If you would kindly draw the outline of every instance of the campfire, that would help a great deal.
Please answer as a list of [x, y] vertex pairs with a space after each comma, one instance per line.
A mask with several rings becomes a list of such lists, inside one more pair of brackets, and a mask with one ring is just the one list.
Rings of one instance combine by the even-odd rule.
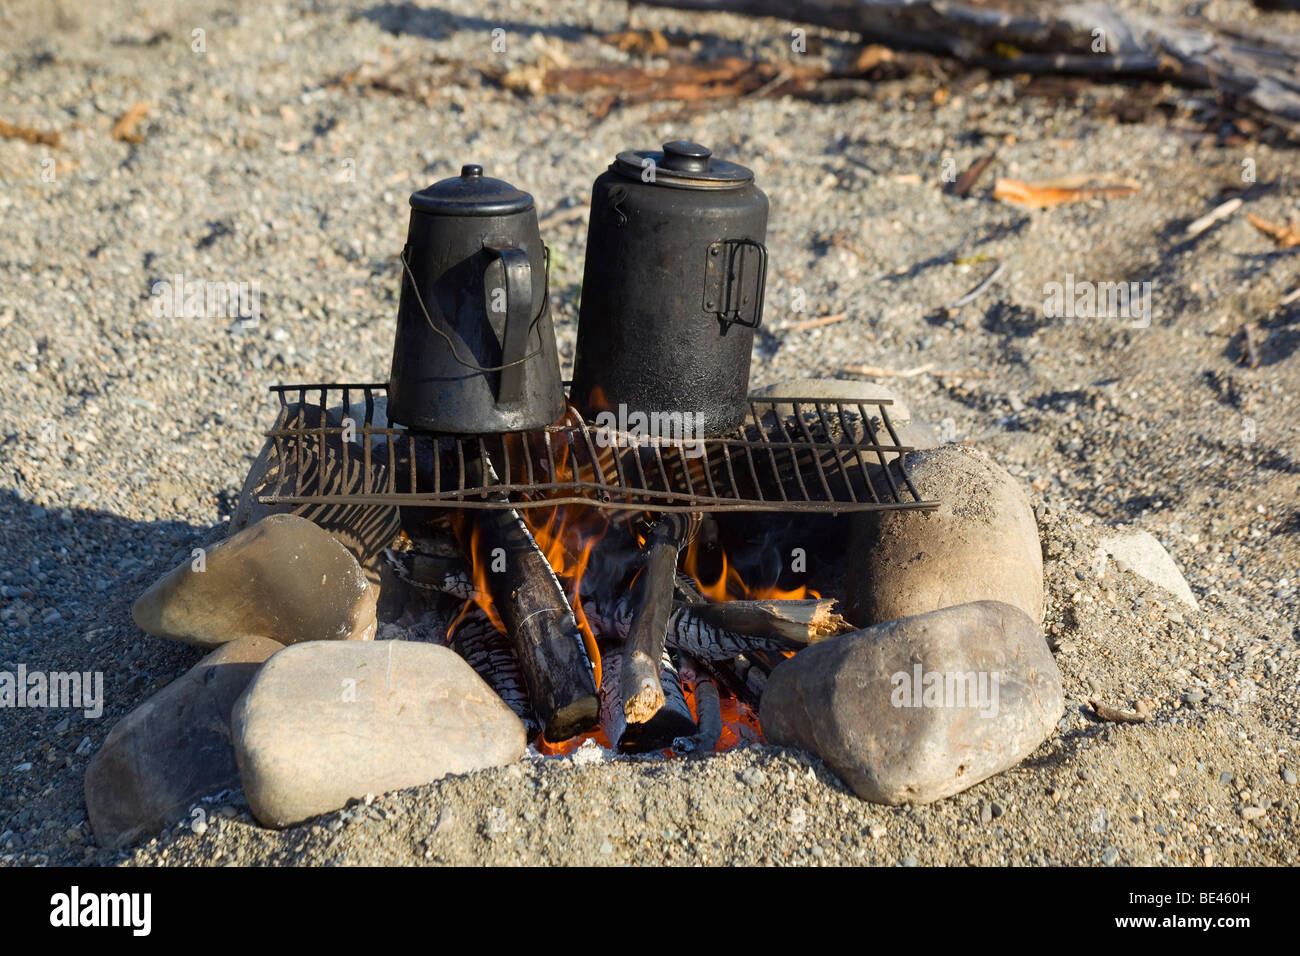
[[[807, 399], [753, 399], [746, 423], [724, 436], [688, 443], [650, 440], [601, 428], [570, 409], [560, 423], [537, 431], [455, 437], [402, 428], [387, 421], [385, 385], [279, 385], [280, 419], [269, 433], [279, 467], [258, 498], [267, 507], [288, 508], [328, 526], [331, 520], [376, 528], [382, 542], [380, 621], [386, 636], [442, 642], [464, 657], [521, 719], [542, 754], [567, 754], [587, 740], [623, 753], [707, 753], [763, 738], [756, 707], [769, 671], [800, 648], [851, 629], [834, 600], [809, 587], [806, 562], [783, 560], [799, 542], [782, 540], [763, 518], [774, 512], [823, 513], [934, 507], [920, 497], [895, 459], [906, 452], [888, 416], [887, 405]], [[738, 543], [739, 554], [728, 553], [727, 538]]]
[[[683, 142], [620, 154], [594, 185], [572, 382], [562, 380], [548, 304], [547, 258], [532, 197], [474, 165], [413, 195], [391, 369], [387, 383], [276, 385], [277, 417], [241, 491], [228, 539], [161, 578], [138, 599], [131, 613], [143, 631], [210, 650], [195, 668], [121, 723], [86, 773], [87, 805], [98, 835], [123, 843], [179, 818], [196, 799], [238, 784], [259, 821], [285, 827], [363, 796], [519, 760], [530, 744], [539, 759], [596, 746], [621, 754], [706, 754], [766, 738], [818, 754], [862, 797], [888, 803], [933, 801], [1015, 764], [1053, 728], [1062, 707], [1059, 675], [1042, 636], [1042, 563], [1035, 518], [1015, 481], [973, 450], [913, 446], [926, 441], [878, 390], [842, 396], [834, 382], [750, 395], [748, 370], [765, 294], [767, 202], [748, 169]], [[898, 698], [899, 676], [937, 687], [997, 686], [997, 701], [977, 709], [955, 692], [948, 707]], [[830, 553], [820, 538], [843, 532], [849, 546]]]

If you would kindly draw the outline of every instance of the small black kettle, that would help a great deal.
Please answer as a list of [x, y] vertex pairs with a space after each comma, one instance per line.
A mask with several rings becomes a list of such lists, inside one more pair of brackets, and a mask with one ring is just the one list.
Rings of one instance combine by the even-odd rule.
[[504, 181], [484, 177], [481, 165], [465, 165], [460, 174], [413, 193], [407, 242], [402, 254], [403, 277], [388, 394], [388, 418], [411, 428], [452, 434], [482, 434], [539, 429], [561, 418], [565, 404], [549, 303], [547, 257], [540, 235], [533, 197]]

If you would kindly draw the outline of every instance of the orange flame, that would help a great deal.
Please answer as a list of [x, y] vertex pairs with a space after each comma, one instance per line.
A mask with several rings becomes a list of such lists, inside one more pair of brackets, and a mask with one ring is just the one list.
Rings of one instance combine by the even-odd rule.
[[751, 584], [745, 581], [739, 571], [729, 561], [724, 550], [721, 554], [721, 568], [715, 580], [707, 581], [702, 577], [700, 540], [696, 538], [688, 547], [683, 564], [684, 572], [695, 580], [702, 593], [711, 600], [717, 602], [732, 600], [798, 600], [821, 597], [820, 593], [803, 585], [790, 589], [782, 589], [774, 583], [769, 585]]

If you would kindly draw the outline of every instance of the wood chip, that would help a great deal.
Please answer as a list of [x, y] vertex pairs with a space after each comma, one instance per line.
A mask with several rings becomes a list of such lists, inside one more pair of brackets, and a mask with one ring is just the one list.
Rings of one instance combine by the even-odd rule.
[[1293, 224], [1284, 226], [1259, 217], [1251, 213], [1247, 213], [1247, 220], [1256, 228], [1270, 237], [1282, 248], [1292, 248], [1300, 245], [1300, 228]]
[[1109, 706], [1096, 699], [1090, 699], [1088, 702], [1099, 719], [1110, 722], [1134, 724], [1147, 722], [1147, 718], [1136, 712]]
[[822, 327], [847, 320], [847, 313], [840, 313], [801, 321], [784, 325], [778, 326], [778, 330], [797, 332]]
[[1246, 323], [1242, 326], [1243, 342], [1242, 353], [1240, 362], [1251, 369], [1257, 368], [1260, 363], [1259, 351], [1253, 335], [1251, 323]]
[[854, 62], [854, 70], [860, 74], [865, 74], [880, 64], [892, 61], [895, 57], [894, 51], [888, 47], [877, 44], [871, 44], [861, 49]]
[[909, 378], [926, 374], [932, 371], [934, 367], [933, 363], [926, 364], [905, 370], [890, 369], [876, 366], [862, 365], [846, 366], [843, 370], [849, 373], [874, 377], [886, 377]]
[[1218, 206], [1210, 212], [1190, 223], [1185, 230], [1185, 236], [1194, 237], [1204, 232], [1217, 222], [1228, 217], [1240, 208], [1243, 202], [1241, 198], [1232, 198]]
[[152, 106], [148, 102], [141, 101], [134, 104], [123, 113], [114, 124], [111, 133], [112, 139], [138, 145], [144, 141], [144, 136], [137, 128]]
[[0, 138], [11, 139], [19, 139], [33, 144], [46, 145], [56, 148], [60, 146], [61, 134], [57, 132], [47, 132], [28, 127], [12, 124], [0, 119]]
[[995, 182], [994, 199], [1035, 208], [1045, 208], [1097, 198], [1115, 198], [1128, 196], [1140, 191], [1140, 186], [1133, 181], [1086, 174], [1078, 174], [1032, 183], [1000, 178]]
[[671, 45], [662, 32], [656, 29], [649, 30], [636, 30], [616, 32], [605, 35], [604, 40], [623, 51], [643, 56], [661, 56], [667, 53]]

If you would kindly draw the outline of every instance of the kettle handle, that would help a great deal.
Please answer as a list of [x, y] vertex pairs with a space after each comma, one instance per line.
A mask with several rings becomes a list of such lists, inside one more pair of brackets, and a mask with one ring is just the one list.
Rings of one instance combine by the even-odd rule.
[[[498, 402], [515, 402], [523, 399], [524, 373], [532, 307], [531, 284], [531, 266], [526, 251], [517, 247], [501, 248], [489, 246], [486, 251], [497, 256], [502, 263], [505, 282], [504, 288], [506, 317], [503, 331], [501, 369], [497, 392]], [[493, 297], [490, 292], [485, 298], [485, 305], [491, 310]]]

